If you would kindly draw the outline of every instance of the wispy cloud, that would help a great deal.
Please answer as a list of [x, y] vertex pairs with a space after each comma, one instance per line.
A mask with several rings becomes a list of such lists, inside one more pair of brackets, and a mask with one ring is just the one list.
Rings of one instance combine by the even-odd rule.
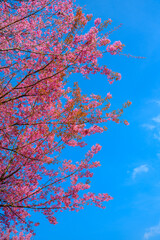
[[159, 221], [158, 225], [151, 227], [148, 229], [147, 230], [144, 235], [144, 239], [148, 240], [149, 239], [157, 235], [160, 235], [160, 223]]
[[156, 117], [152, 118], [153, 121], [157, 123], [160, 123], [160, 115], [159, 115]]
[[142, 173], [146, 173], [150, 170], [149, 169], [148, 165], [144, 164], [145, 165], [142, 165], [138, 167], [133, 169], [132, 178], [133, 179], [135, 179], [137, 175], [138, 175]]
[[142, 124], [142, 128], [143, 127], [149, 130], [152, 130], [156, 127], [152, 124]]
[[159, 141], [160, 141], [160, 132], [157, 133], [159, 134], [156, 133], [152, 136]]
[[152, 101], [158, 105], [160, 105], [160, 100], [154, 100]]

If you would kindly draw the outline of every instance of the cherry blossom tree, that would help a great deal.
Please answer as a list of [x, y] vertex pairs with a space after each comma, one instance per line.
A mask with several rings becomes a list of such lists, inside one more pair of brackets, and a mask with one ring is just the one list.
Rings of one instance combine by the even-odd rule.
[[[93, 175], [92, 169], [101, 166], [99, 162], [92, 160], [94, 155], [100, 151], [101, 146], [97, 143], [88, 151], [83, 159], [61, 160], [60, 155], [64, 148], [81, 147], [86, 146], [85, 137], [96, 133], [102, 133], [106, 128], [107, 121], [122, 122], [128, 126], [127, 120], [120, 120], [124, 108], [130, 105], [129, 101], [123, 105], [121, 109], [110, 111], [110, 104], [111, 94], [107, 92], [105, 98], [95, 94], [89, 96], [83, 95], [77, 82], [71, 83], [71, 76], [75, 73], [87, 78], [92, 74], [103, 74], [111, 84], [116, 80], [120, 80], [121, 75], [113, 71], [106, 66], [98, 64], [98, 59], [107, 54], [118, 55], [122, 50], [123, 46], [121, 42], [116, 40], [112, 45], [106, 28], [111, 24], [110, 18], [102, 23], [100, 18], [96, 19], [89, 31], [85, 28], [88, 22], [92, 20], [92, 14], [85, 15], [81, 7], [77, 6], [73, 0], [42, 0], [12, 1], [6, 0], [0, 2], [0, 52], [1, 56], [0, 65], [0, 109], [1, 113], [0, 118], [0, 204], [1, 238], [7, 239], [11, 230], [5, 233], [5, 229], [15, 229], [18, 224], [23, 229], [32, 230], [33, 223], [30, 219], [30, 211], [39, 212], [45, 215], [51, 224], [58, 223], [54, 213], [65, 210], [81, 210], [85, 204], [94, 204], [99, 207], [104, 207], [103, 203], [112, 199], [108, 194], [95, 194], [89, 191], [90, 185], [90, 179]], [[34, 222], [35, 226], [39, 224]]]

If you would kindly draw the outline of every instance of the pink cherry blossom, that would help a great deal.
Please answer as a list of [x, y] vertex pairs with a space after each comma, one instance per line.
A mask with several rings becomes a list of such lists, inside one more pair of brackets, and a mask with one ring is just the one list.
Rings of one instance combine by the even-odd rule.
[[[102, 148], [99, 144], [93, 145], [82, 160], [78, 156], [74, 159], [64, 159], [62, 154], [64, 150], [72, 152], [72, 148], [86, 147], [87, 136], [104, 132], [109, 121], [120, 122], [123, 109], [131, 104], [128, 103], [118, 110], [110, 110], [110, 100], [112, 96], [109, 92], [105, 98], [95, 93], [84, 95], [76, 80], [77, 73], [82, 77], [88, 78], [92, 75], [101, 74], [110, 84], [121, 79], [121, 75], [99, 62], [104, 55], [109, 53], [113, 55], [118, 54], [123, 50], [122, 42], [117, 41], [112, 44], [107, 34], [107, 27], [111, 23], [110, 19], [102, 23], [100, 17], [96, 19], [90, 28], [86, 25], [93, 18], [92, 14], [85, 15], [81, 7], [77, 6], [74, 0], [60, 0], [50, 1], [46, 0], [12, 1], [0, 1], [0, 50], [1, 54], [0, 67], [1, 78], [0, 83], [0, 163], [0, 205], [1, 213], [0, 239], [10, 239], [13, 234], [13, 239], [24, 239], [29, 240], [33, 234], [33, 228], [39, 225], [39, 223], [33, 223], [31, 212], [41, 212], [51, 224], [57, 224], [57, 218], [56, 213], [66, 210], [77, 211], [89, 204], [93, 204], [98, 207], [104, 208], [104, 203], [112, 199], [107, 193], [97, 194], [89, 192], [90, 180], [93, 176], [93, 169], [99, 167], [100, 163], [95, 156]], [[16, 236], [16, 226], [24, 232]], [[30, 233], [25, 235], [26, 226]], [[129, 125], [125, 119], [124, 124]]]

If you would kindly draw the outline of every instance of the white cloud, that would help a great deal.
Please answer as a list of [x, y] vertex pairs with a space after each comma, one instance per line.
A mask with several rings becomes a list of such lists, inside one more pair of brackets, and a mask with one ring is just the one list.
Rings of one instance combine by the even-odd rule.
[[147, 173], [149, 171], [149, 167], [145, 164], [143, 165], [142, 165], [138, 167], [133, 169], [132, 178], [135, 179], [137, 175], [141, 174], [142, 173]]
[[156, 127], [154, 125], [150, 124], [144, 124], [141, 126], [147, 129], [152, 130]]
[[160, 105], [160, 100], [155, 100], [152, 102], [154, 102], [158, 105]]
[[160, 131], [159, 134], [156, 134], [156, 132], [153, 136], [154, 138], [160, 141]]
[[144, 239], [148, 240], [149, 239], [152, 237], [157, 236], [155, 235], [160, 235], [160, 221], [159, 224], [155, 226], [151, 227], [148, 229], [147, 230], [144, 235]]
[[160, 115], [159, 115], [156, 117], [151, 119], [155, 122], [160, 123]]

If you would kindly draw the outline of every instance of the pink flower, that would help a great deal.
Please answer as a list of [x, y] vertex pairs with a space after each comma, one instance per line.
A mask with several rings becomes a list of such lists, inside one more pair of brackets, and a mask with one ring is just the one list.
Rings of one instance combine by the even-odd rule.
[[124, 122], [125, 125], [129, 125], [129, 123], [126, 119]]
[[112, 98], [112, 95], [109, 93], [111, 92], [107, 93], [107, 98], [110, 99]]
[[110, 43], [111, 42], [108, 38], [104, 37], [100, 40], [100, 46], [104, 46]]
[[40, 222], [39, 224], [38, 222], [33, 225], [38, 226], [39, 226]]
[[97, 18], [94, 22], [95, 26], [98, 26], [101, 22], [101, 18]]
[[121, 75], [122, 74], [118, 73], [118, 80], [121, 80]]
[[111, 55], [115, 55], [121, 52], [123, 47], [122, 43], [119, 41], [115, 41], [113, 44], [107, 47], [107, 51], [110, 52]]
[[69, 146], [73, 146], [73, 147], [77, 146], [77, 141], [73, 140], [70, 140], [68, 143]]
[[109, 80], [109, 84], [113, 84], [114, 80]]
[[92, 146], [91, 150], [94, 154], [98, 153], [101, 149], [102, 148], [99, 144], [95, 144], [97, 145]]

